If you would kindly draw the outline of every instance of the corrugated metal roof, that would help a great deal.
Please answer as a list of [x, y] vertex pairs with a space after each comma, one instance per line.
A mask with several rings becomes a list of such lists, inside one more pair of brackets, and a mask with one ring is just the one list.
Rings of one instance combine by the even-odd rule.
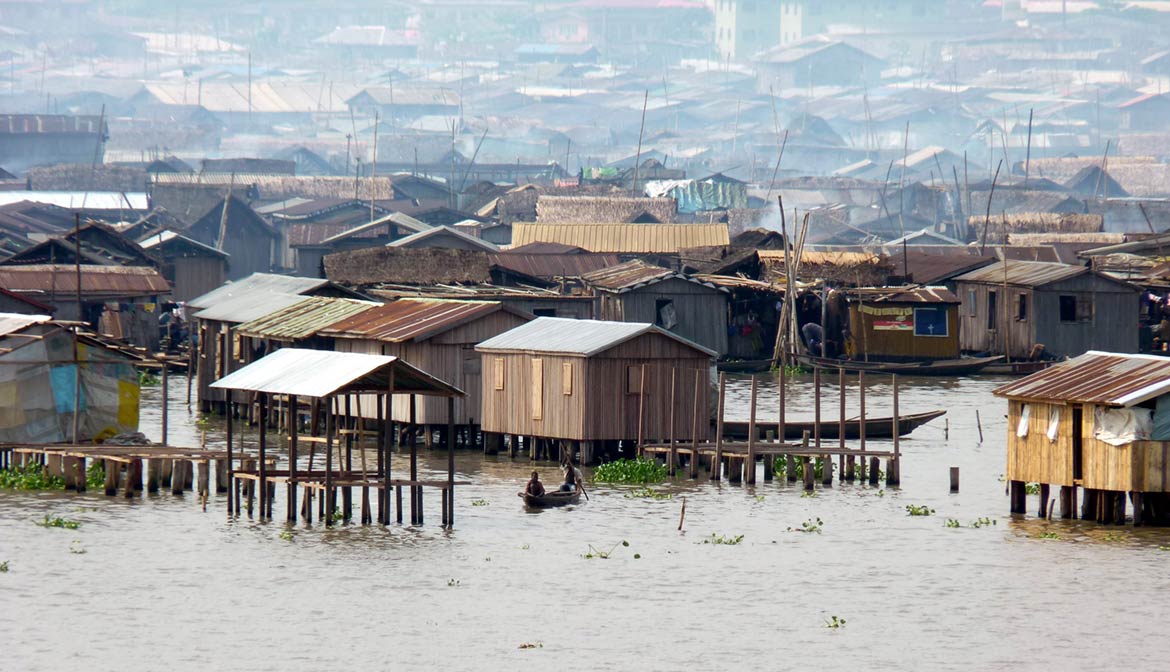
[[998, 262], [956, 277], [956, 281], [978, 282], [1030, 286], [1040, 286], [1073, 278], [1089, 272], [1088, 267], [1046, 262], [1012, 260], [1007, 262], [1006, 275], [1003, 261]]
[[248, 293], [269, 294], [301, 294], [330, 283], [325, 279], [297, 277], [266, 273], [255, 273], [238, 281], [226, 283], [220, 287], [189, 301], [188, 305], [195, 308], [209, 308], [219, 303]]
[[283, 394], [320, 398], [341, 392], [381, 392], [389, 389], [392, 374], [395, 392], [447, 396], [465, 396], [461, 390], [430, 375], [396, 357], [292, 348], [282, 348], [234, 372], [212, 384], [212, 388]]
[[960, 304], [960, 300], [955, 294], [945, 287], [928, 287], [921, 287], [878, 289], [869, 291], [857, 290], [855, 297], [864, 301], [874, 303], [910, 303], [933, 304], [941, 303], [952, 304]]
[[30, 202], [45, 205], [53, 205], [67, 209], [106, 210], [125, 210], [146, 211], [150, 208], [147, 195], [143, 192], [27, 191], [0, 191], [0, 206], [23, 202]]
[[[465, 323], [475, 320], [501, 310], [506, 310], [502, 303], [491, 301], [467, 301], [401, 299], [371, 308], [340, 321], [321, 331], [322, 335], [344, 338], [358, 338], [392, 342], [421, 341]], [[520, 315], [520, 311], [510, 311]]]
[[499, 252], [499, 248], [492, 243], [469, 235], [450, 226], [441, 225], [429, 228], [388, 243], [386, 247], [401, 248], [424, 247], [430, 246], [425, 244], [430, 238], [450, 235], [462, 240], [478, 249], [488, 252]]
[[[171, 288], [167, 280], [153, 268], [130, 266], [81, 265], [81, 291], [84, 298], [104, 297], [115, 298], [122, 297], [151, 296], [170, 293]], [[75, 266], [70, 264], [36, 264], [6, 266], [0, 267], [0, 286], [15, 292], [39, 292], [47, 295], [53, 293], [63, 300], [77, 291], [77, 274]]]
[[713, 357], [715, 352], [689, 340], [649, 323], [634, 323], [546, 317], [540, 317], [533, 321], [487, 340], [477, 346], [476, 351], [515, 351], [592, 356], [643, 334], [658, 333]]
[[601, 253], [657, 253], [674, 254], [688, 248], [730, 245], [730, 240], [727, 224], [646, 224], [624, 223], [568, 224], [515, 223], [513, 227], [512, 245], [519, 246], [535, 242], [558, 243]]
[[226, 258], [231, 256], [227, 253], [193, 239], [170, 230], [163, 230], [156, 234], [151, 235], [137, 243], [144, 249], [153, 249], [169, 242], [176, 240], [212, 255]]
[[512, 251], [489, 255], [489, 261], [491, 265], [536, 278], [580, 277], [587, 273], [619, 264], [621, 259], [615, 254], [601, 254], [584, 252], [559, 254], [553, 253], [520, 253]]
[[726, 291], [710, 283], [639, 260], [633, 260], [608, 268], [599, 270], [582, 276], [583, 280], [590, 285], [603, 289], [620, 293], [631, 291], [669, 279], [679, 279], [722, 291]]
[[1047, 400], [1115, 406], [1131, 406], [1170, 392], [1170, 358], [1151, 355], [1124, 354], [1090, 351], [1077, 357], [993, 390], [995, 395], [1008, 398], [1032, 400]]
[[32, 325], [43, 323], [49, 321], [52, 317], [45, 315], [33, 315], [13, 313], [0, 313], [0, 336], [5, 336], [22, 330]]
[[299, 302], [270, 312], [260, 317], [239, 325], [235, 330], [242, 335], [288, 341], [305, 339], [338, 322], [379, 305], [372, 302], [326, 297], [303, 297]]
[[193, 314], [196, 319], [237, 324], [244, 323], [264, 316], [274, 311], [296, 304], [305, 298], [300, 295], [261, 291], [255, 291], [229, 296], [209, 307]]

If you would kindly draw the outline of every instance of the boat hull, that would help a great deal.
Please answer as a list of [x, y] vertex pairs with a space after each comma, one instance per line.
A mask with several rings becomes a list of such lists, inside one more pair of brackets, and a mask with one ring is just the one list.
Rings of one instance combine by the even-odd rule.
[[571, 504], [577, 504], [580, 500], [580, 492], [563, 492], [555, 491], [553, 492], [547, 492], [541, 496], [534, 496], [524, 492], [518, 492], [517, 495], [523, 499], [526, 506], [532, 508], [550, 508], [563, 506]]

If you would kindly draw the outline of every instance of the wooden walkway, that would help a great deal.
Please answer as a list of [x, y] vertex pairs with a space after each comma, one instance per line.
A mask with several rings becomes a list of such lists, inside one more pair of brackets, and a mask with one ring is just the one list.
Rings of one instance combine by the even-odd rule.
[[169, 486], [174, 495], [193, 489], [198, 480], [198, 493], [205, 498], [209, 493], [212, 469], [214, 464], [216, 492], [227, 492], [228, 474], [227, 452], [223, 451], [155, 444], [143, 445], [47, 444], [0, 444], [0, 469], [31, 462], [44, 465], [50, 474], [64, 479], [66, 490], [82, 492], [88, 490], [87, 467], [96, 463], [102, 466], [105, 495], [115, 496], [121, 488], [128, 498], [144, 491], [153, 493]]

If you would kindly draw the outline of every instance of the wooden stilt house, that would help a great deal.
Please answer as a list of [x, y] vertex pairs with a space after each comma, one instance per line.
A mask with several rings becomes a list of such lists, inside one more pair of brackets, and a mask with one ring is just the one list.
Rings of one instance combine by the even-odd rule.
[[705, 440], [709, 423], [709, 370], [716, 352], [652, 324], [582, 320], [542, 317], [481, 343], [476, 349], [482, 356], [483, 432], [556, 441], [580, 448], [585, 462], [608, 442], [674, 438], [689, 441], [696, 435]]
[[1060, 516], [1064, 518], [1077, 518], [1077, 489], [1083, 489], [1081, 517], [1108, 523], [1124, 523], [1127, 496], [1132, 503], [1134, 525], [1170, 522], [1170, 358], [1091, 351], [1076, 358], [996, 389], [995, 394], [1008, 400], [1008, 438], [1006, 476], [1010, 484], [1012, 513], [1025, 513], [1027, 483], [1039, 483], [1040, 515], [1046, 515], [1051, 486], [1059, 487]]
[[881, 361], [917, 361], [937, 359], [956, 359], [960, 357], [959, 322], [959, 298], [944, 287], [910, 287], [906, 288], [865, 288], [848, 291], [851, 329], [854, 346], [854, 359]]
[[[467, 391], [467, 396], [456, 400], [454, 424], [475, 427], [481, 420], [481, 363], [475, 345], [534, 319], [533, 315], [498, 302], [409, 299], [400, 299], [361, 312], [333, 324], [321, 331], [320, 336], [332, 339], [336, 351], [396, 356]], [[444, 398], [419, 398], [413, 409], [409, 397], [395, 397], [391, 420], [400, 423], [425, 426], [448, 424], [448, 408]], [[371, 403], [362, 405], [371, 412], [375, 406]]]

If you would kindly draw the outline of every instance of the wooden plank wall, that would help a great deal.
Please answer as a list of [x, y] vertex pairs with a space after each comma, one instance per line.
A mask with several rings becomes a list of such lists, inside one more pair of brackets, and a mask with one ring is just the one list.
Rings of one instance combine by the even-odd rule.
[[172, 294], [175, 301], [187, 301], [202, 295], [221, 286], [225, 278], [225, 263], [222, 259], [214, 257], [176, 257], [173, 262], [173, 280], [174, 290]]
[[599, 319], [616, 321], [657, 323], [656, 302], [659, 298], [671, 300], [678, 315], [678, 325], [672, 332], [713, 350], [722, 355], [728, 351], [727, 327], [728, 295], [721, 291], [681, 279], [673, 278], [622, 294], [601, 292]]
[[[1014, 358], [1023, 358], [1028, 355], [1033, 344], [1037, 342], [1034, 335], [1036, 320], [1032, 289], [1010, 286], [1005, 296], [1002, 286], [967, 282], [958, 282], [957, 291], [962, 302], [959, 308], [959, 329], [961, 350], [971, 352], [990, 352], [994, 354], [1004, 354], [1004, 300], [1008, 302], [1007, 328], [1010, 329], [1009, 340], [1010, 355]], [[988, 294], [991, 290], [997, 293], [996, 320], [996, 330], [987, 329]], [[1019, 294], [1024, 294], [1028, 303], [1027, 317], [1023, 320], [1017, 319], [1016, 307]], [[971, 292], [974, 292], [974, 310], [971, 304]]]
[[[1036, 338], [1038, 342], [1045, 344], [1047, 351], [1056, 356], [1077, 356], [1091, 349], [1127, 353], [1138, 352], [1138, 342], [1139, 292], [1092, 275], [1085, 275], [1035, 291]], [[1061, 323], [1059, 304], [1061, 295], [1080, 295], [1093, 303], [1092, 320]], [[1121, 325], [1134, 325], [1134, 328], [1117, 328]]]
[[[572, 440], [585, 440], [584, 426], [586, 358], [545, 354], [535, 355], [524, 353], [482, 353], [481, 370], [487, 373], [482, 380], [482, 431], [500, 433]], [[541, 360], [541, 395], [542, 407], [539, 419], [535, 419], [532, 405], [534, 384], [533, 359]], [[564, 394], [566, 371], [572, 379], [571, 394]], [[495, 376], [501, 360], [503, 369], [502, 390]]]
[[1115, 491], [1170, 492], [1170, 442], [1154, 441], [1140, 441], [1120, 446], [1114, 446], [1094, 438], [1095, 415], [1094, 407], [1086, 406], [1083, 424], [1084, 446], [1083, 487]]
[[[1009, 404], [1008, 421], [1008, 444], [1005, 476], [1007, 480], [1044, 483], [1052, 485], [1073, 485], [1072, 454], [1072, 407], [1067, 405], [1029, 402], [1030, 410], [1029, 431], [1026, 437], [1017, 437], [1017, 430], [1024, 402], [1012, 400]], [[1052, 408], [1060, 409], [1059, 425], [1056, 442], [1050, 441], [1047, 435]]]
[[[855, 359], [861, 359], [867, 354], [872, 357], [910, 360], [959, 358], [960, 354], [958, 305], [947, 306], [948, 316], [948, 335], [944, 337], [934, 336], [918, 336], [912, 331], [874, 330], [873, 323], [882, 317], [861, 312], [858, 305], [850, 305], [850, 320], [856, 352]], [[925, 307], [920, 304], [901, 304], [882, 303], [866, 305], [881, 308], [906, 308]]]

